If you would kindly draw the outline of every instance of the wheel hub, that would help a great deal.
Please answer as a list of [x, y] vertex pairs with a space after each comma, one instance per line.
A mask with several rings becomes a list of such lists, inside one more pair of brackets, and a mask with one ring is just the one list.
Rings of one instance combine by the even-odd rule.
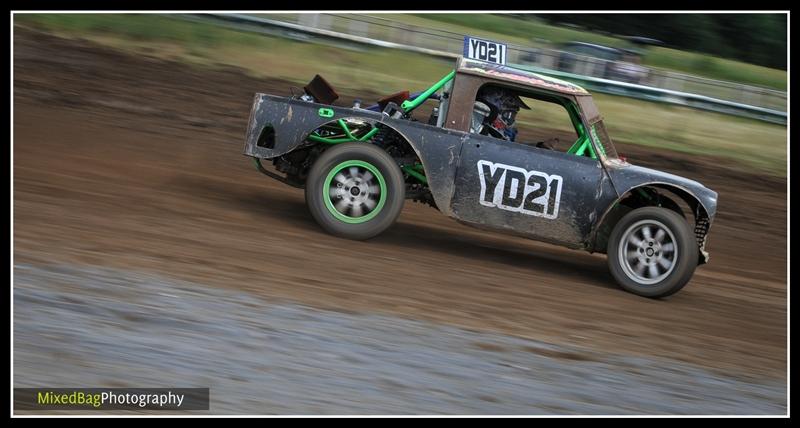
[[677, 260], [677, 251], [676, 240], [671, 230], [661, 222], [654, 220], [642, 220], [629, 227], [624, 233], [619, 245], [618, 256], [626, 275], [638, 283], [645, 285], [651, 285], [661, 282], [673, 271]]
[[[351, 209], [356, 205], [366, 204], [368, 209], [374, 208], [374, 197], [380, 194], [380, 190], [378, 186], [370, 186], [366, 181], [362, 181], [355, 177], [346, 175], [342, 172], [334, 176], [334, 182], [336, 182], [336, 186], [331, 188], [332, 197], [334, 204], [343, 200], [351, 203], [346, 206]], [[354, 173], [361, 177], [365, 175], [363, 171], [355, 171]], [[337, 206], [337, 210], [341, 211], [344, 206]], [[371, 175], [369, 171], [365, 173]]]
[[326, 178], [327, 188], [324, 193], [327, 198], [326, 205], [329, 211], [340, 220], [351, 223], [356, 223], [366, 221], [377, 215], [386, 199], [385, 182], [379, 171], [372, 165], [366, 162], [353, 160], [343, 162], [332, 169]]

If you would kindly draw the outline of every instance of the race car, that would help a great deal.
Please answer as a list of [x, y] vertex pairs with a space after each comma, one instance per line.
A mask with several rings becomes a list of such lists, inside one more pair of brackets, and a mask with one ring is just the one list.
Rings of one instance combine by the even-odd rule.
[[[609, 271], [623, 289], [645, 297], [664, 297], [679, 291], [691, 279], [696, 267], [710, 259], [706, 247], [709, 229], [716, 212], [717, 194], [696, 181], [633, 165], [619, 157], [591, 95], [581, 87], [568, 82], [497, 63], [458, 56], [454, 70], [421, 93], [398, 92], [385, 97], [370, 106], [337, 106], [337, 91], [319, 74], [298, 94], [279, 96], [257, 93], [252, 104], [244, 151], [259, 171], [286, 184], [305, 190], [305, 200], [312, 216], [326, 232], [347, 239], [364, 240], [377, 236], [395, 223], [407, 199], [429, 204], [445, 215], [471, 226], [509, 233], [574, 249], [607, 254]], [[577, 138], [561, 151], [546, 142], [523, 141], [516, 132], [515, 115], [529, 108], [523, 98], [563, 108]], [[424, 103], [435, 105], [427, 119], [414, 118], [414, 111]]]

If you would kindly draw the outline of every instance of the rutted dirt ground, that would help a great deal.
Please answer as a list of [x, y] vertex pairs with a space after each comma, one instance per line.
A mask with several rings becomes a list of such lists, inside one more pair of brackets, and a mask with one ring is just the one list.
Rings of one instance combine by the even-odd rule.
[[[203, 70], [169, 62], [123, 54], [80, 41], [69, 41], [16, 28], [14, 46], [14, 255], [16, 264], [94, 266], [149, 272], [224, 288], [248, 291], [274, 301], [288, 301], [322, 309], [392, 315], [578, 347], [633, 356], [661, 357], [689, 363], [739, 378], [780, 380], [786, 376], [786, 200], [786, 180], [751, 172], [729, 162], [619, 144], [629, 161], [690, 177], [719, 192], [720, 210], [709, 240], [711, 263], [698, 269], [692, 282], [673, 298], [652, 301], [620, 291], [606, 272], [604, 256], [571, 251], [522, 239], [467, 228], [429, 208], [408, 202], [395, 228], [368, 242], [350, 242], [323, 234], [304, 207], [302, 192], [261, 176], [242, 153], [244, 131], [254, 91], [288, 95], [288, 83], [252, 78], [234, 69]], [[343, 105], [353, 99], [358, 94], [344, 94]]]

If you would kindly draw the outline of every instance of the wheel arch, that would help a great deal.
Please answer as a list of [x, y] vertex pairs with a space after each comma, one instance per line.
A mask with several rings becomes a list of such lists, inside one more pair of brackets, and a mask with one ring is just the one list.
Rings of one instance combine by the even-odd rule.
[[[403, 132], [397, 127], [387, 122], [375, 119], [367, 119], [356, 116], [347, 116], [334, 119], [305, 133], [303, 141], [308, 141], [308, 137], [317, 129], [339, 120], [353, 120], [367, 122], [371, 124], [374, 127], [381, 126], [398, 135], [404, 146], [410, 148], [423, 165], [423, 168], [427, 168], [426, 160], [421, 155], [421, 151], [411, 138]], [[369, 139], [364, 141], [354, 141], [373, 144], [375, 139], [381, 132], [379, 131], [376, 135]], [[321, 145], [324, 147], [327, 143], [317, 142], [311, 142], [313, 143], [308, 145]], [[331, 144], [328, 146], [332, 146], [335, 144]]]
[[450, 202], [454, 192], [455, 171], [460, 157], [461, 144], [468, 134], [453, 131], [442, 128], [437, 128], [422, 124], [388, 118], [374, 121], [397, 134], [401, 139], [403, 145], [411, 149], [422, 166], [426, 179], [428, 188], [438, 210], [447, 215], [451, 215]]
[[625, 191], [612, 203], [608, 206], [593, 230], [591, 236], [590, 246], [593, 251], [606, 253], [607, 237], [625, 213], [634, 209], [647, 206], [659, 206], [676, 212], [683, 216], [693, 228], [699, 251], [699, 257], [698, 264], [705, 264], [710, 257], [705, 249], [711, 218], [708, 210], [701, 199], [689, 189], [672, 183], [654, 181], [637, 185]]
[[[344, 143], [357, 143], [370, 144], [387, 151], [388, 147], [381, 145], [378, 140], [387, 138], [387, 134], [395, 135], [388, 137], [392, 142], [415, 155], [423, 165], [423, 168], [427, 168], [427, 163], [420, 155], [420, 150], [409, 137], [396, 127], [375, 118], [367, 118], [354, 115], [340, 117], [323, 122], [310, 129], [305, 130], [297, 136], [293, 143], [284, 147], [281, 151], [277, 151], [267, 158], [282, 164], [278, 171], [284, 173], [288, 177], [282, 177], [260, 166], [260, 159], [256, 158], [256, 164], [259, 171], [279, 180], [297, 187], [304, 187], [308, 171], [318, 157], [325, 151]], [[356, 133], [355, 128], [348, 130], [357, 135], [346, 134], [350, 137], [323, 138], [313, 135], [316, 131], [326, 127], [335, 126], [341, 121], [351, 124], [356, 121], [368, 124], [373, 128], [378, 128], [377, 132], [363, 139]], [[267, 124], [265, 129], [271, 125]]]

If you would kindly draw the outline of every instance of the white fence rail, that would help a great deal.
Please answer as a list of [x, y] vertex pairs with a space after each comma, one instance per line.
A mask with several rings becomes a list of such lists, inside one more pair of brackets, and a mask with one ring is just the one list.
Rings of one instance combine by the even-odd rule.
[[[567, 57], [561, 51], [508, 44], [508, 62], [513, 66], [574, 81], [594, 91], [685, 106], [783, 124], [787, 121], [787, 93], [754, 86], [714, 80], [669, 71], [650, 68], [645, 76], [626, 82], [617, 80], [610, 70], [613, 61], [574, 55]], [[463, 35], [442, 30], [410, 25], [378, 17], [365, 15], [313, 14], [267, 14], [261, 15], [223, 14], [191, 15], [196, 19], [210, 19], [242, 29], [266, 32], [274, 35], [297, 38], [301, 33], [305, 37], [333, 38], [352, 42], [413, 51], [436, 56], [455, 57], [462, 51]]]

